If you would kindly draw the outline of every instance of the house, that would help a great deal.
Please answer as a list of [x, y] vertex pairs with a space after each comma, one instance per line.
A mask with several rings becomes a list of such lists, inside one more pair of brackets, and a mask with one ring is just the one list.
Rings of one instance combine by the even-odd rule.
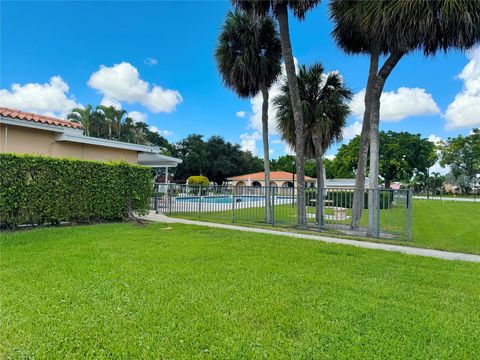
[[[234, 186], [248, 186], [261, 187], [265, 186], [265, 172], [258, 172], [256, 173], [246, 174], [227, 178], [228, 183]], [[281, 171], [271, 171], [270, 176], [271, 186], [278, 187], [292, 187], [296, 186], [297, 180], [297, 175], [289, 172]], [[317, 179], [305, 176], [305, 186], [308, 187], [314, 186]]]
[[136, 144], [85, 136], [81, 124], [69, 121], [8, 108], [0, 106], [0, 153], [38, 154], [55, 157], [74, 158], [86, 160], [111, 161], [124, 161], [134, 164], [144, 165], [154, 168], [163, 168], [168, 175], [168, 168], [175, 167], [183, 161], [179, 159], [167, 156], [161, 154], [161, 149], [157, 147]]

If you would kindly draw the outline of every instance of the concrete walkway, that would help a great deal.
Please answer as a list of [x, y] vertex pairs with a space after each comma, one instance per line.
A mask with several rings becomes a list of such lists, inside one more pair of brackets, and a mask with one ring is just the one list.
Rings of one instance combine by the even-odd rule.
[[412, 255], [437, 258], [447, 260], [457, 260], [480, 263], [480, 255], [467, 254], [428, 249], [405, 246], [387, 244], [336, 238], [332, 238], [319, 235], [314, 235], [280, 231], [271, 229], [245, 227], [241, 226], [216, 223], [190, 220], [168, 217], [162, 214], [156, 214], [152, 212], [143, 219], [151, 221], [167, 223], [178, 223], [218, 228], [248, 232], [259, 233], [282, 236], [313, 240], [329, 243], [354, 246], [362, 248], [375, 249], [393, 252], [397, 252]]

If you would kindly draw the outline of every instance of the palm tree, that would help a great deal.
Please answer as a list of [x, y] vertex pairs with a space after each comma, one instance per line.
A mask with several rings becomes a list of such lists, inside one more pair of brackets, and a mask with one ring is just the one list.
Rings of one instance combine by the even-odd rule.
[[[308, 67], [301, 65], [298, 77], [299, 92], [302, 104], [303, 116], [305, 123], [305, 154], [307, 158], [315, 158], [317, 166], [317, 190], [316, 213], [318, 222], [323, 221], [322, 206], [322, 194], [321, 189], [325, 188], [324, 179], [323, 157], [325, 152], [334, 141], [340, 141], [345, 124], [350, 112], [348, 104], [352, 97], [352, 92], [344, 85], [342, 77], [336, 71], [325, 75], [323, 65], [316, 63]], [[294, 117], [288, 82], [284, 81], [281, 87], [281, 94], [274, 99], [277, 112], [278, 129], [287, 143], [293, 147], [296, 143], [296, 137]]]
[[266, 221], [271, 223], [271, 210], [269, 193], [270, 175], [268, 129], [268, 111], [269, 89], [281, 72], [281, 46], [276, 27], [272, 18], [267, 16], [259, 17], [254, 17], [244, 12], [237, 11], [233, 12], [229, 11], [221, 33], [219, 37], [215, 55], [218, 69], [226, 86], [232, 89], [241, 97], [253, 97], [260, 91], [263, 97], [262, 112], [262, 126], [266, 196]]
[[121, 130], [124, 116], [127, 112], [121, 109], [117, 109], [113, 106], [97, 105], [97, 111], [103, 114], [108, 125], [108, 138], [110, 139], [115, 138], [116, 140], [120, 140], [121, 134]]
[[318, 4], [320, 0], [231, 0], [234, 5], [248, 12], [263, 16], [272, 13], [278, 21], [279, 25], [281, 44], [286, 73], [290, 91], [291, 101], [293, 105], [293, 114], [295, 122], [296, 141], [295, 145], [296, 157], [297, 181], [297, 219], [298, 225], [302, 226], [306, 224], [306, 213], [304, 193], [304, 164], [305, 160], [304, 151], [304, 123], [298, 86], [289, 32], [288, 13], [288, 9], [292, 10], [295, 17], [302, 20], [307, 12]]
[[[379, 133], [380, 99], [386, 81], [391, 72], [404, 55], [416, 49], [421, 49], [425, 55], [434, 55], [440, 50], [446, 51], [452, 48], [464, 50], [474, 46], [480, 39], [480, 2], [468, 0], [429, 0], [415, 1], [393, 0], [384, 1], [380, 0], [363, 1], [353, 0], [331, 0], [330, 5], [331, 17], [335, 23], [333, 35], [339, 46], [350, 54], [368, 54], [370, 58], [370, 66], [365, 95], [365, 109], [362, 130], [351, 228], [358, 228], [362, 212], [366, 162], [370, 142], [370, 189], [377, 189], [379, 170]], [[369, 231], [372, 232], [377, 221], [374, 215], [376, 201], [373, 195], [369, 201]], [[381, 55], [386, 56], [386, 60], [379, 69]]]
[[93, 117], [92, 106], [88, 105], [84, 108], [75, 108], [67, 115], [66, 119], [75, 122], [81, 123], [83, 126], [85, 135], [90, 137], [90, 131], [94, 121]]

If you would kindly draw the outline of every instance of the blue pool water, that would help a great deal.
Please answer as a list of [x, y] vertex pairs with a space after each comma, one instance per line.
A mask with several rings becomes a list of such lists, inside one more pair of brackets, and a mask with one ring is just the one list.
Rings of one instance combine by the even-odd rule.
[[[201, 203], [213, 203], [232, 204], [232, 196], [227, 195], [225, 196], [201, 196]], [[264, 197], [260, 196], [235, 196], [236, 202], [253, 202], [260, 201], [264, 200]], [[200, 200], [198, 196], [194, 197], [177, 197], [175, 202], [199, 202]]]

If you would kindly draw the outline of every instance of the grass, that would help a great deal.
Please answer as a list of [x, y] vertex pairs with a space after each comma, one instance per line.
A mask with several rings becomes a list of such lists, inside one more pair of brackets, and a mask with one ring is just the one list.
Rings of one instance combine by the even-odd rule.
[[95, 358], [292, 358], [307, 359], [328, 357], [337, 359], [362, 358], [474, 358], [480, 351], [480, 313], [478, 309], [480, 268], [478, 264], [445, 261], [296, 239], [182, 225], [151, 224], [141, 227], [128, 224], [102, 225], [43, 229], [0, 234], [0, 358], [46, 358], [50, 359]]
[[[379, 240], [384, 243], [392, 243], [440, 250], [480, 254], [480, 203], [445, 201], [436, 201], [414, 199], [412, 241]], [[235, 223], [248, 226], [264, 226], [270, 228], [272, 227], [264, 222], [264, 208], [254, 208], [252, 209], [237, 209]], [[231, 211], [202, 213], [200, 218], [196, 213], [183, 213], [171, 214], [177, 217], [225, 223], [231, 223]], [[295, 219], [296, 209], [289, 205], [278, 205], [275, 214], [277, 229], [283, 226], [292, 226]], [[405, 216], [402, 215], [404, 210], [400, 209], [394, 215], [385, 216], [388, 210], [381, 210], [381, 225], [382, 229], [392, 229], [397, 230], [403, 226]], [[341, 230], [327, 230], [322, 234], [333, 236], [342, 236]], [[367, 222], [367, 211], [363, 211], [362, 222], [365, 227]], [[336, 221], [337, 224], [348, 225], [349, 220], [344, 221]], [[365, 239], [346, 235], [345, 237], [361, 240]], [[309, 213], [314, 213], [314, 208], [309, 206]], [[347, 210], [347, 215], [351, 216], [351, 210]], [[327, 209], [326, 214], [331, 214], [331, 210]], [[315, 221], [311, 217], [310, 222]]]

